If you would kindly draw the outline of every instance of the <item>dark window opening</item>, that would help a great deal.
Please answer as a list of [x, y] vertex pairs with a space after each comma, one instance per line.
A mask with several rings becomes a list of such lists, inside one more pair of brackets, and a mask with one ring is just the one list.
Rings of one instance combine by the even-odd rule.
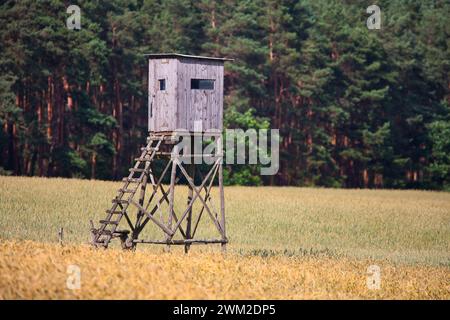
[[191, 79], [191, 89], [210, 90], [214, 90], [214, 80], [210, 79]]
[[166, 83], [165, 79], [160, 79], [159, 82], [159, 88], [161, 91], [166, 90]]

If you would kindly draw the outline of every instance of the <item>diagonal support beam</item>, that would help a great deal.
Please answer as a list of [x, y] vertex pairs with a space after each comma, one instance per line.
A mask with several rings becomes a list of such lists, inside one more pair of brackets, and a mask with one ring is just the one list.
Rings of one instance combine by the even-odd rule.
[[[186, 217], [190, 209], [192, 208], [193, 204], [195, 201], [199, 196], [199, 195], [200, 194], [196, 193], [189, 204], [187, 208], [186, 208], [177, 224], [175, 225], [174, 232], [179, 228], [182, 222]], [[199, 189], [202, 189], [208, 180], [214, 170], [213, 170], [217, 164], [218, 166], [219, 161], [220, 160], [218, 160], [211, 169], [208, 173], [205, 179], [200, 186]]]
[[[169, 192], [170, 191], [165, 191], [165, 189], [160, 185], [162, 196], [158, 201], [157, 203], [149, 213], [153, 216], [157, 210], [161, 212], [161, 208], [160, 205], [163, 201], [164, 199], [169, 205], [169, 200], [167, 196]], [[140, 228], [139, 232], [143, 229], [150, 219], [147, 217], [142, 224]], [[183, 228], [180, 225], [180, 233], [182, 234], [183, 238], [186, 238], [186, 234]], [[173, 215], [176, 224], [179, 221], [176, 213], [174, 210]], [[146, 209], [147, 211], [148, 209], [148, 205]]]
[[123, 213], [124, 216], [126, 220], [132, 231], [133, 232], [134, 232], [134, 228], [132, 223], [126, 211], [123, 210], [123, 208], [122, 204], [119, 203], [118, 205]]
[[[208, 186], [208, 187], [205, 186], [204, 188], [206, 193], [205, 198], [206, 200], [210, 199], [210, 191], [219, 167], [220, 166], [216, 166], [215, 170]], [[198, 216], [192, 233], [192, 237], [195, 237], [196, 232], [201, 218], [204, 211], [204, 206], [203, 206]], [[202, 177], [204, 180], [203, 176]]]
[[[156, 185], [154, 183], [154, 178], [152, 170], [150, 168], [149, 172], [152, 183], [152, 186], [153, 190], [151, 195], [150, 196], [146, 206], [145, 209], [147, 211], [154, 198], [155, 195], [157, 194], [158, 186], [160, 186], [165, 175], [166, 174], [171, 163], [171, 159], [167, 164], [160, 176]], [[137, 219], [139, 220], [136, 223], [136, 230], [138, 230], [138, 234], [143, 228], [143, 224], [144, 226], [147, 222], [145, 221], [141, 223], [141, 220]], [[160, 209], [160, 205], [162, 201], [161, 199], [157, 202], [156, 206]], [[151, 212], [153, 216], [153, 213], [157, 210]]]
[[145, 213], [145, 215], [163, 230], [168, 236], [172, 237], [173, 235], [173, 231], [169, 229], [164, 225], [159, 222], [158, 220], [153, 217], [153, 215], [148, 212], [138, 203], [133, 200], [132, 199], [131, 204], [132, 204], [138, 208], [140, 210]]
[[[167, 196], [170, 190], [169, 191], [165, 191], [165, 190], [161, 183], [160, 188], [161, 191], [163, 196], [161, 197], [169, 204], [170, 204], [169, 199]], [[173, 209], [173, 217], [176, 224], [178, 221], [178, 217], [175, 211]], [[183, 237], [186, 238], [186, 233], [183, 229], [181, 225], [180, 226], [180, 231]], [[159, 210], [161, 210], [160, 207]]]
[[[137, 243], [158, 243], [167, 245], [178, 244], [184, 244], [186, 253], [192, 243], [221, 243], [224, 249], [226, 243], [223, 186], [222, 165], [223, 154], [216, 153], [220, 158], [214, 160], [211, 168], [206, 171], [206, 177], [199, 170], [201, 185], [196, 185], [195, 167], [189, 167], [183, 163], [176, 151], [178, 146], [168, 134], [150, 134], [146, 148], [141, 148], [143, 151], [140, 158], [136, 158], [136, 164], [130, 170], [128, 177], [123, 179], [125, 184], [119, 191], [119, 195], [113, 202], [113, 206], [108, 212], [107, 219], [111, 219], [112, 214], [122, 214], [111, 223], [103, 223], [102, 228], [109, 227], [101, 233], [102, 239], [93, 242], [106, 247], [114, 233], [120, 218], [125, 218], [132, 231], [130, 240], [128, 238], [124, 248], [132, 249]], [[195, 238], [205, 211], [221, 235], [221, 239], [200, 240]], [[180, 179], [186, 179], [189, 190], [187, 204], [184, 200], [182, 214], [178, 216], [175, 211], [175, 187]], [[150, 220], [164, 232], [161, 240], [138, 240], [140, 234]], [[220, 207], [219, 213], [216, 207], [216, 202], [212, 200], [214, 187], [219, 171]], [[164, 163], [156, 167], [153, 162], [157, 154], [164, 159]], [[126, 209], [131, 205], [137, 209], [137, 216], [131, 216], [131, 209]], [[170, 186], [163, 185], [163, 181], [167, 181], [167, 174], [171, 170], [170, 181]], [[187, 156], [193, 158], [199, 155], [191, 153]], [[196, 201], [200, 203], [195, 206], [195, 213], [194, 206]], [[182, 234], [183, 240], [178, 239]], [[125, 198], [123, 194], [131, 196]], [[163, 145], [161, 150], [159, 145]], [[180, 236], [176, 234], [180, 231]], [[98, 232], [95, 236], [99, 236]]]
[[[223, 233], [219, 223], [211, 212], [206, 202], [201, 195], [199, 191], [195, 185], [192, 179], [188, 174], [184, 168], [177, 162], [177, 164], [179, 167], [181, 171], [188, 181], [188, 182], [197, 196], [199, 198], [210, 217], [221, 235]], [[199, 188], [200, 190], [203, 188], [204, 184], [203, 183], [201, 188]]]
[[[162, 181], [170, 166], [173, 160], [170, 160], [167, 164], [156, 185], [153, 185], [153, 191], [151, 196], [145, 208], [149, 215], [154, 216], [156, 211], [163, 212], [160, 206], [163, 201], [166, 201], [169, 205], [168, 193], [170, 192], [165, 190], [162, 184]], [[152, 210], [148, 210], [153, 200], [155, 195], [156, 195], [159, 187], [162, 193], [162, 197], [157, 201]], [[137, 229], [137, 235], [141, 232], [145, 226], [151, 219], [147, 216]], [[186, 233], [180, 225], [180, 232], [185, 239], [186, 237]], [[179, 221], [175, 211], [173, 211], [173, 217], [176, 223]], [[164, 224], [162, 221], [159, 223]]]

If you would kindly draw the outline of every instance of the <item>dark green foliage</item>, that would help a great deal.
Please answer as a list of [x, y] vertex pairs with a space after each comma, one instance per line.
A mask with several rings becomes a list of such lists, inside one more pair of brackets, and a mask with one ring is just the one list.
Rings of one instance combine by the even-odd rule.
[[[270, 129], [270, 122], [266, 119], [255, 116], [255, 110], [251, 108], [242, 113], [238, 112], [235, 106], [231, 105], [226, 111], [224, 118], [224, 126], [229, 129], [240, 129], [244, 130], [253, 129], [257, 130], [260, 129]], [[224, 172], [224, 177], [226, 185], [243, 185], [254, 186], [261, 185], [263, 181], [259, 175], [260, 169], [260, 165], [227, 165]], [[246, 150], [249, 150], [249, 146], [250, 142], [248, 138], [241, 142], [246, 145]], [[252, 147], [257, 149], [257, 145]], [[231, 152], [229, 150], [225, 152]], [[225, 134], [224, 138], [226, 138]]]
[[429, 136], [431, 143], [431, 157], [432, 161], [428, 167], [429, 173], [430, 173], [431, 187], [443, 187], [450, 190], [450, 120], [446, 121], [437, 121], [432, 123], [428, 126], [429, 132]]
[[224, 176], [228, 184], [316, 185], [329, 187], [450, 188], [450, 107], [450, 53], [450, 2], [413, 0], [378, 1], [382, 14], [382, 30], [369, 30], [366, 26], [368, 4], [357, 1], [317, 0], [244, 0], [208, 1], [174, 0], [78, 1], [81, 11], [81, 30], [67, 30], [67, 2], [59, 0], [24, 1], [3, 1], [0, 5], [0, 53], [0, 134], [1, 172], [31, 175], [118, 179], [126, 172], [140, 145], [145, 142], [147, 119], [147, 62], [142, 53], [171, 52], [231, 57], [236, 60], [226, 64], [225, 85], [225, 128], [280, 129], [280, 170], [276, 176], [259, 176], [259, 165], [228, 165]]

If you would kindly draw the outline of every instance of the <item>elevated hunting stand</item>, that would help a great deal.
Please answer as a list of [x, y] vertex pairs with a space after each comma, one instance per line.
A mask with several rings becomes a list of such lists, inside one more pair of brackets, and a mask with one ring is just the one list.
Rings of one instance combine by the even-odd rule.
[[[97, 247], [107, 247], [112, 239], [119, 238], [124, 249], [133, 249], [139, 243], [171, 245], [184, 245], [186, 253], [192, 244], [203, 243], [220, 243], [225, 251], [227, 241], [225, 225], [225, 214], [223, 180], [222, 152], [223, 84], [224, 62], [229, 59], [173, 54], [149, 54], [149, 99], [148, 118], [149, 134], [146, 145], [132, 167], [128, 176], [123, 179], [123, 185], [113, 200], [105, 219], [101, 220], [98, 229], [91, 223], [92, 244]], [[206, 215], [209, 219], [209, 234], [218, 233], [219, 237], [197, 238], [198, 228]], [[180, 180], [187, 183], [187, 195], [183, 195], [183, 190], [176, 195], [175, 188]], [[213, 205], [213, 187], [217, 177], [218, 183], [218, 206]], [[187, 198], [187, 202], [176, 201], [181, 197]], [[140, 239], [143, 233], [151, 239]], [[163, 184], [164, 180], [170, 185], [166, 188]], [[205, 141], [209, 143], [204, 149]]]

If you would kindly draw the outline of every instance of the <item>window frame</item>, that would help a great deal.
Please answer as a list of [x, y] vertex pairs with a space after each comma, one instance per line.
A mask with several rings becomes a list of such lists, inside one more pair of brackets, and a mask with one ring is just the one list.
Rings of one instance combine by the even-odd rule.
[[215, 90], [215, 79], [207, 79], [191, 78], [191, 86], [190, 84], [191, 90]]
[[167, 88], [166, 83], [166, 79], [164, 78], [162, 79], [158, 79], [159, 89], [159, 91], [166, 91]]

